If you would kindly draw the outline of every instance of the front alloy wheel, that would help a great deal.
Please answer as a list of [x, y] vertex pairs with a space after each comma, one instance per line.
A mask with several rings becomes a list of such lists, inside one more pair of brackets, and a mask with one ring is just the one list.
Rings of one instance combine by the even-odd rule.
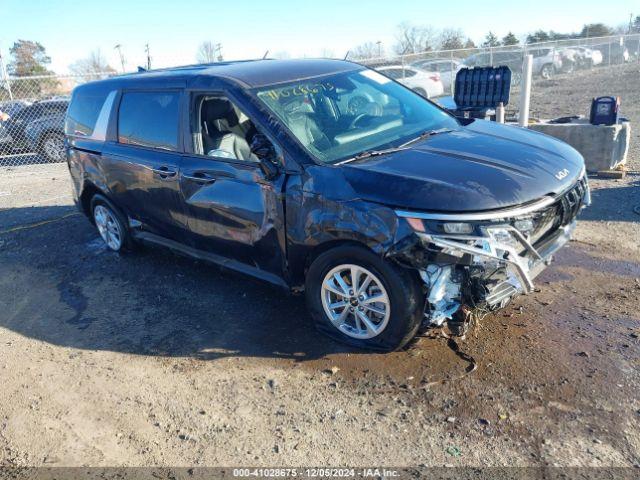
[[319, 255], [311, 264], [306, 272], [305, 291], [309, 310], [318, 330], [336, 340], [361, 348], [383, 351], [392, 351], [403, 347], [416, 333], [422, 320], [424, 309], [424, 294], [419, 277], [416, 272], [402, 267], [362, 246], [349, 244], [332, 248]]
[[370, 339], [380, 334], [388, 324], [390, 316], [390, 302], [387, 292], [382, 283], [372, 272], [358, 265], [344, 264], [336, 267], [329, 271], [322, 282], [321, 296], [322, 304], [325, 312], [334, 326], [343, 333], [350, 337], [358, 339]]
[[120, 224], [116, 218], [115, 214], [106, 206], [101, 204], [97, 204], [94, 209], [94, 221], [101, 237], [107, 246], [114, 251], [118, 251], [121, 249], [123, 242], [123, 233]]

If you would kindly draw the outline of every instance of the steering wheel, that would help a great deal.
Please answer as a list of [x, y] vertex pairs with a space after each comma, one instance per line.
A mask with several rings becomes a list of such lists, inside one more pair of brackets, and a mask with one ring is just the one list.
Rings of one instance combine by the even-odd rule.
[[369, 116], [369, 114], [367, 113], [360, 113], [351, 121], [348, 128], [350, 129], [355, 128], [358, 122], [365, 117]]
[[362, 112], [370, 101], [368, 98], [362, 95], [356, 95], [349, 100], [347, 109], [348, 113], [352, 115], [356, 115]]

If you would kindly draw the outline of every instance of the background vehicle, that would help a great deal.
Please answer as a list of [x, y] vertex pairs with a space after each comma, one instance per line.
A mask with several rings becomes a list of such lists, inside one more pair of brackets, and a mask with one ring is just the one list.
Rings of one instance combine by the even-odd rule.
[[45, 159], [50, 162], [60, 162], [65, 160], [64, 149], [64, 125], [65, 113], [61, 112], [32, 121], [25, 127], [25, 137], [29, 143], [29, 150], [36, 151]]
[[30, 105], [32, 103], [21, 100], [14, 100], [12, 101], [0, 102], [0, 150], [7, 150], [12, 140], [11, 136], [5, 127], [5, 123], [7, 122], [21, 110]]
[[28, 124], [34, 121], [53, 116], [64, 116], [69, 104], [69, 100], [43, 100], [32, 104], [21, 109], [2, 124], [3, 129], [10, 139], [7, 145], [12, 151], [25, 151], [31, 149], [32, 145], [25, 133]]
[[468, 57], [462, 62], [463, 66], [470, 67], [504, 66], [510, 67], [512, 74], [512, 85], [517, 85], [521, 82], [522, 62], [522, 52], [485, 52], [472, 55]]
[[[512, 83], [517, 84], [520, 82], [522, 69], [523, 57], [523, 52], [501, 52], [486, 52], [472, 55], [463, 61], [464, 64], [469, 67], [500, 66], [508, 66], [512, 72]], [[541, 49], [529, 50], [525, 52], [533, 55], [532, 74], [546, 79], [550, 78], [556, 71], [560, 71], [562, 67], [562, 62], [559, 54], [554, 52], [552, 48], [545, 48]]]
[[579, 59], [579, 54], [577, 50], [573, 48], [559, 48], [555, 50], [560, 56], [561, 61], [562, 65], [561, 70], [564, 73], [571, 73], [578, 68], [580, 62]]
[[537, 49], [527, 50], [527, 53], [533, 55], [533, 61], [532, 66], [533, 74], [541, 77], [544, 79], [549, 79], [556, 73], [562, 71], [563, 65], [560, 53], [553, 48], [541, 48]]
[[420, 60], [413, 63], [411, 65], [426, 71], [439, 73], [440, 79], [443, 84], [445, 92], [450, 92], [452, 85], [455, 81], [456, 73], [463, 67], [462, 62], [458, 59], [449, 59], [442, 58], [438, 59], [434, 59]]
[[602, 55], [602, 62], [605, 64], [620, 64], [629, 62], [631, 58], [629, 51], [626, 45], [622, 45], [618, 42], [612, 42], [608, 43], [600, 44], [590, 46], [590, 48], [594, 48], [600, 51]]
[[66, 151], [77, 206], [94, 222], [107, 247], [118, 252], [140, 242], [150, 242], [257, 277], [293, 291], [304, 289], [310, 313], [320, 331], [357, 347], [387, 351], [403, 347], [422, 325], [448, 325], [459, 333], [467, 308], [480, 306], [493, 309], [505, 306], [515, 294], [533, 292], [533, 279], [569, 239], [580, 208], [590, 200], [582, 156], [563, 142], [518, 128], [481, 121], [462, 122], [390, 78], [354, 63], [331, 60], [261, 60], [186, 67], [112, 78], [76, 87], [65, 121]]
[[603, 60], [602, 54], [599, 50], [586, 47], [574, 47], [574, 49], [577, 53], [577, 59], [579, 68], [590, 68], [601, 64]]
[[426, 98], [431, 98], [439, 96], [444, 93], [444, 87], [439, 73], [435, 72], [426, 71], [416, 67], [399, 65], [378, 67], [376, 70], [393, 79], [405, 85]]

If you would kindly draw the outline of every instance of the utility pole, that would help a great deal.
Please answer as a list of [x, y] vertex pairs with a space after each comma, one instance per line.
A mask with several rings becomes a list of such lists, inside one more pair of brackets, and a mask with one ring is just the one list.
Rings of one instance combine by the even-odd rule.
[[13, 97], [9, 79], [6, 69], [4, 61], [2, 55], [2, 51], [0, 46], [0, 80], [1, 78], [3, 84], [6, 85], [6, 88], [9, 95], [10, 100], [13, 100]]
[[151, 59], [150, 52], [149, 43], [146, 43], [145, 46], [145, 50], [147, 61], [147, 70], [151, 70]]
[[381, 47], [382, 43], [379, 39], [376, 43], [378, 47], [378, 58], [381, 58], [382, 56], [382, 52]]
[[223, 61], [222, 48], [222, 44], [220, 43], [216, 43], [215, 46], [214, 52], [218, 53], [217, 54], [217, 60], [218, 62], [222, 62]]
[[633, 25], [633, 13], [630, 13], [630, 17], [628, 30], [628, 34], [631, 34]]
[[122, 51], [122, 45], [120, 44], [116, 44], [118, 45], [115, 45], [114, 49], [118, 50], [120, 60], [122, 71], [122, 73], [125, 73], [125, 60]]

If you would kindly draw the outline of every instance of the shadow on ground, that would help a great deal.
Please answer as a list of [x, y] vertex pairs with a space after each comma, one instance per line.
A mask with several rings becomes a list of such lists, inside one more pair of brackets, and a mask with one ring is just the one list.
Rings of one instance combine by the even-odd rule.
[[0, 326], [49, 343], [80, 349], [105, 350], [144, 355], [187, 356], [203, 359], [213, 359], [230, 356], [254, 356], [310, 360], [329, 354], [353, 350], [327, 339], [316, 332], [307, 313], [302, 296], [293, 296], [282, 290], [218, 267], [178, 256], [163, 249], [147, 247], [133, 253], [120, 255], [106, 250], [90, 223], [71, 206], [0, 210]]
[[[48, 207], [0, 210], [0, 326], [50, 344], [79, 349], [100, 350], [142, 355], [196, 358], [206, 360], [230, 357], [261, 357], [303, 361], [314, 360], [338, 353], [363, 353], [329, 340], [316, 331], [307, 312], [303, 296], [293, 296], [282, 290], [230, 271], [222, 272], [219, 267], [178, 256], [164, 249], [147, 247], [133, 253], [120, 255], [107, 250], [90, 223], [71, 206]], [[550, 268], [539, 279], [548, 283], [563, 282], [574, 278], [561, 267], [578, 267], [631, 278], [640, 277], [640, 264], [599, 259], [583, 249], [569, 247], [560, 252], [557, 264], [561, 270]], [[422, 359], [433, 365], [442, 362], [448, 349], [443, 343], [431, 342], [429, 357]]]
[[[640, 209], [640, 178], [640, 174], [628, 174], [634, 181], [624, 184], [620, 184], [612, 183], [602, 188], [592, 189], [591, 194], [592, 198], [592, 202], [591, 206], [583, 211], [580, 216], [581, 220], [603, 221], [640, 222], [640, 210], [636, 213], [633, 208]], [[621, 203], [621, 199], [626, 200]]]

